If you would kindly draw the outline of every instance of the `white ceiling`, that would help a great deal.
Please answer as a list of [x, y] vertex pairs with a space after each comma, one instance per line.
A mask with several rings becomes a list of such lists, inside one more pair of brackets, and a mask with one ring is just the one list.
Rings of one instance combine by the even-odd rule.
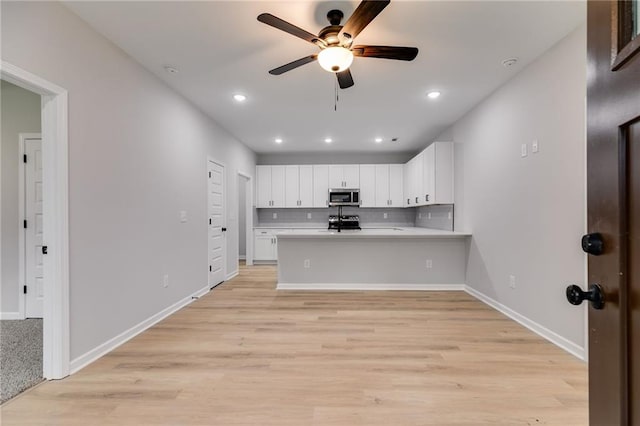
[[[268, 70], [318, 51], [313, 45], [257, 21], [257, 14], [269, 12], [315, 34], [328, 23], [325, 17], [327, 10], [338, 8], [345, 13], [344, 24], [359, 2], [355, 1], [233, 1], [183, 2], [148, 1], [142, 2], [65, 2], [69, 8], [147, 68], [200, 107], [227, 130], [258, 153], [277, 152], [326, 152], [330, 151], [407, 152], [416, 150], [432, 140], [480, 101], [585, 20], [585, 4], [577, 1], [528, 2], [438, 1], [420, 2], [395, 0], [357, 37], [355, 44], [415, 46], [421, 50], [413, 63], [372, 58], [355, 58], [352, 70], [356, 86], [339, 92], [338, 112], [334, 111], [335, 76], [312, 63], [279, 76], [268, 75]], [[506, 68], [501, 65], [502, 59], [519, 57], [516, 66]], [[428, 90], [439, 90], [443, 95], [435, 101], [425, 97]], [[233, 93], [244, 93], [248, 99], [240, 104], [232, 99]], [[178, 68], [179, 74], [169, 74], [163, 68], [168, 65]], [[274, 143], [276, 136], [285, 139], [281, 146]], [[335, 141], [330, 145], [323, 142], [328, 135]], [[386, 140], [380, 144], [373, 142], [378, 135]], [[389, 142], [392, 137], [400, 138], [397, 142]]]

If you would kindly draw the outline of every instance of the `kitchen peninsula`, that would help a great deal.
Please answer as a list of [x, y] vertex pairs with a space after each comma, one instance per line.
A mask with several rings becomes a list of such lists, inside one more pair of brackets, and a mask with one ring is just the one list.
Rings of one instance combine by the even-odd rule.
[[283, 232], [278, 235], [278, 289], [343, 290], [463, 290], [465, 281], [469, 234], [465, 233], [410, 227], [370, 229], [337, 232], [332, 230], [302, 229]]

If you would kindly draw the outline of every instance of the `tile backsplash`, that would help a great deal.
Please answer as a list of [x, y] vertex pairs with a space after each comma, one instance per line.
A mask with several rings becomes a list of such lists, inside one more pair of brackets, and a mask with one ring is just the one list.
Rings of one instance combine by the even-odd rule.
[[[337, 208], [280, 209], [262, 209], [257, 209], [258, 221], [258, 226], [277, 226], [326, 227], [328, 223], [328, 217], [333, 214], [337, 214]], [[415, 222], [415, 209], [391, 208], [355, 208], [343, 207], [343, 214], [359, 214], [361, 226], [366, 227], [385, 226], [383, 227], [396, 226], [414, 226]]]
[[432, 205], [428, 206], [417, 207], [415, 210], [415, 226], [418, 227], [454, 231], [454, 205]]

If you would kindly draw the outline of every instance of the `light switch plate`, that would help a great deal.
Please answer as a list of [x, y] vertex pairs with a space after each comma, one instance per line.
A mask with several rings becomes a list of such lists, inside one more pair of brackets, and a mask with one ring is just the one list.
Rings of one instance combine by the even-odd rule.
[[179, 212], [180, 222], [182, 223], [186, 223], [187, 221], [187, 211], [181, 211]]
[[521, 145], [521, 157], [527, 157], [528, 153], [527, 145], [526, 143]]

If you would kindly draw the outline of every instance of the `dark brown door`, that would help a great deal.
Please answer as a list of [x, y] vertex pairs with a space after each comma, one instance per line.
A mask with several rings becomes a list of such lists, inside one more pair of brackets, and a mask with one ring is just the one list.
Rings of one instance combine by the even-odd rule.
[[640, 34], [640, 4], [637, 0], [620, 2], [602, 1], [588, 1], [588, 65], [587, 134], [588, 152], [587, 169], [588, 183], [588, 228], [590, 233], [601, 233], [604, 251], [597, 256], [597, 239], [593, 238], [591, 248], [596, 254], [589, 255], [588, 269], [589, 285], [600, 284], [606, 300], [602, 309], [589, 308], [589, 363], [590, 425], [640, 425]]

